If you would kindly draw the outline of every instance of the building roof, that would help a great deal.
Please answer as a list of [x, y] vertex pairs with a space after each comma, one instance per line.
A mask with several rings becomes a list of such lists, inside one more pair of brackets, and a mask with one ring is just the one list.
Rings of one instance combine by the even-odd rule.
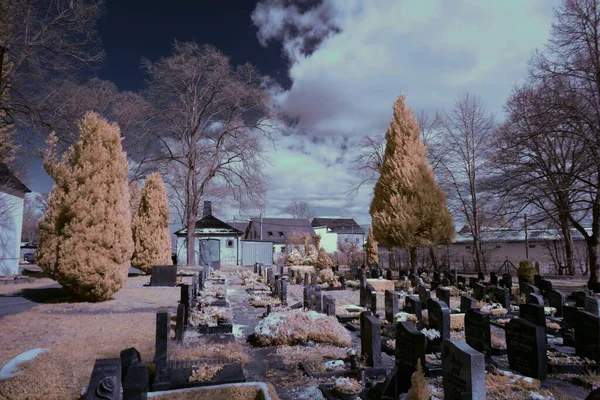
[[228, 221], [227, 224], [242, 232], [245, 232], [248, 226], [249, 222], [250, 221], [232, 221], [234, 222]]
[[[520, 230], [504, 228], [500, 228], [496, 229], [488, 229], [481, 232], [481, 241], [489, 243], [506, 243], [517, 242], [515, 243], [525, 242], [525, 230]], [[558, 229], [528, 229], [527, 234], [529, 242], [534, 242], [557, 241], [562, 240], [562, 232]], [[453, 243], [463, 244], [471, 243], [473, 242], [473, 238], [470, 232], [457, 234]], [[579, 231], [572, 229], [572, 236], [573, 240], [583, 240], [583, 237]], [[586, 231], [591, 234], [591, 228], [586, 228]]]
[[8, 167], [5, 163], [0, 163], [0, 188], [4, 187], [5, 188], [9, 188], [18, 191], [22, 193], [29, 193], [32, 191], [20, 181]]
[[316, 235], [309, 220], [307, 219], [281, 218], [256, 218], [252, 218], [250, 223], [247, 228], [245, 238], [248, 239], [255, 239], [251, 232], [256, 232], [257, 238], [260, 238], [261, 226], [262, 221], [262, 236], [263, 240], [268, 240], [274, 243], [283, 243], [294, 233], [307, 233], [312, 236]]
[[[195, 227], [195, 235], [223, 235], [225, 234], [230, 235], [241, 236], [243, 232], [222, 221], [215, 217], [211, 215], [207, 215], [201, 219], [196, 222]], [[174, 233], [177, 236], [185, 236], [187, 233], [187, 228], [184, 228]]]
[[355, 220], [351, 218], [343, 219], [345, 218], [324, 218], [314, 217], [311, 223], [312, 227], [318, 227], [325, 226], [332, 232], [340, 234], [365, 234], [364, 230], [361, 226], [357, 224]]

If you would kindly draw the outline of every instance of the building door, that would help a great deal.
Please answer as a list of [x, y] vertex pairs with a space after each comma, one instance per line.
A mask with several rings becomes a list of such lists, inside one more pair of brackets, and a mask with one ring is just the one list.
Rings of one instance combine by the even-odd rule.
[[203, 266], [208, 265], [214, 269], [220, 269], [220, 243], [219, 239], [199, 239], [199, 264]]

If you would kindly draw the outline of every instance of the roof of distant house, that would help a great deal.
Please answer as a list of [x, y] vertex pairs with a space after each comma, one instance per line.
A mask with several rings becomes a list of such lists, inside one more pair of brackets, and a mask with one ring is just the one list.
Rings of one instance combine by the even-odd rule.
[[[261, 224], [262, 222], [262, 239], [271, 241], [274, 243], [283, 243], [294, 233], [307, 233], [312, 236], [316, 235], [308, 219], [280, 218], [252, 218], [250, 223], [246, 232], [246, 239], [251, 239], [260, 238]], [[256, 237], [251, 233], [256, 232]]]
[[312, 221], [311, 225], [314, 227], [320, 227], [325, 226], [332, 232], [340, 234], [365, 234], [364, 230], [361, 226], [357, 224], [355, 220], [351, 218], [321, 218], [315, 217]]
[[[207, 215], [201, 219], [196, 222], [195, 227], [195, 235], [222, 235], [226, 234], [238, 236], [242, 236], [243, 232], [211, 215]], [[177, 236], [185, 236], [187, 233], [187, 228], [184, 228], [174, 233]]]
[[227, 224], [242, 232], [245, 232], [247, 227], [249, 223], [249, 221], [228, 221]]
[[32, 191], [20, 181], [8, 167], [5, 163], [0, 163], [0, 188], [4, 187], [5, 188], [9, 188], [24, 193], [29, 193]]

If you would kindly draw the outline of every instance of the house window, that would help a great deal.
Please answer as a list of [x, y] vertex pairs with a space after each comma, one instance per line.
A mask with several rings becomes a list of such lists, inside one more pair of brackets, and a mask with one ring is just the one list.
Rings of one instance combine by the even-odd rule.
[[269, 231], [267, 232], [268, 236], [269, 237], [273, 237], [273, 232]]
[[286, 248], [287, 247], [283, 246], [281, 248], [281, 253], [285, 253]]
[[278, 232], [280, 237], [284, 237], [284, 233], [281, 231]]
[[232, 240], [227, 240], [226, 243], [226, 247], [231, 248], [235, 247], [234, 246], [234, 241]]

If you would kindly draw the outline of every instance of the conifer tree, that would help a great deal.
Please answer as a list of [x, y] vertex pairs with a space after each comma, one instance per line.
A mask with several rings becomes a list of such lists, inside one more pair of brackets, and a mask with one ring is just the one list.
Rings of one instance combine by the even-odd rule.
[[153, 265], [167, 265], [172, 263], [171, 254], [171, 239], [169, 230], [170, 212], [168, 207], [167, 192], [160, 174], [156, 173], [149, 176], [142, 189], [136, 214], [133, 219], [133, 227], [134, 252], [131, 265], [149, 274]]
[[379, 265], [378, 246], [373, 234], [373, 229], [374, 228], [370, 227], [368, 232], [367, 241], [367, 265], [374, 264]]
[[76, 144], [59, 160], [56, 156], [56, 135], [50, 135], [47, 149], [44, 155], [44, 167], [55, 182], [48, 204], [48, 210], [40, 223], [40, 240], [37, 255], [39, 265], [54, 279], [64, 286], [69, 287], [76, 295], [91, 301], [105, 301], [123, 286], [127, 278], [133, 248], [132, 244], [131, 219], [127, 179], [128, 167], [125, 154], [122, 149], [120, 131], [117, 125], [110, 124], [96, 113], [88, 112], [79, 123], [80, 136]]
[[395, 103], [393, 119], [386, 133], [386, 147], [380, 176], [374, 188], [374, 197], [371, 204], [370, 211], [374, 238], [380, 243], [387, 246], [398, 246], [410, 250], [412, 271], [416, 274], [416, 247], [427, 247], [450, 241], [455, 233], [452, 218], [446, 207], [446, 195], [436, 183], [431, 169], [426, 160], [426, 149], [420, 139], [418, 123], [411, 109], [405, 106], [405, 96], [400, 96]]

